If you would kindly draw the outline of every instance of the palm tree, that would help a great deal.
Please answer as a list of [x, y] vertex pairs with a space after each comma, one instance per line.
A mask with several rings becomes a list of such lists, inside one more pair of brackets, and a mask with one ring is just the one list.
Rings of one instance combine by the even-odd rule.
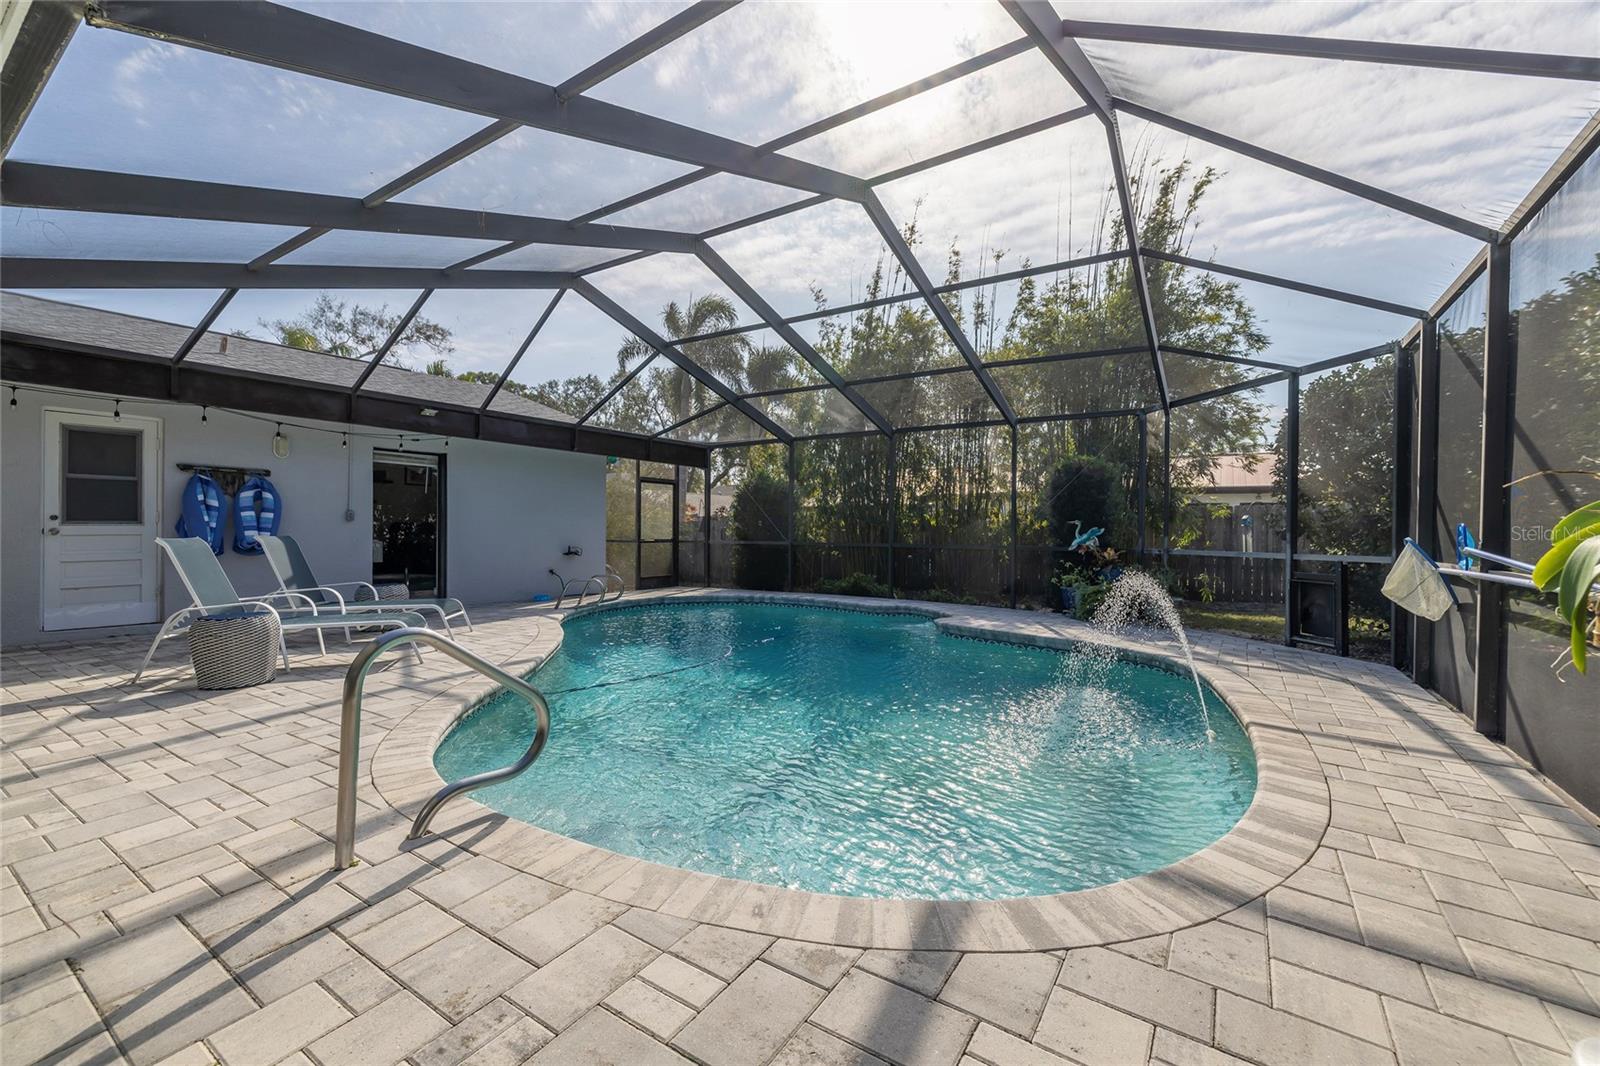
[[[738, 394], [793, 387], [811, 380], [800, 371], [798, 355], [786, 346], [754, 345], [748, 334], [738, 333], [689, 342], [680, 347], [684, 355]], [[641, 376], [640, 386], [658, 426], [672, 426], [717, 403], [719, 398], [686, 372], [657, 363]], [[739, 311], [732, 301], [718, 293], [691, 297], [685, 306], [673, 300], [661, 312], [665, 337], [674, 341], [729, 330], [739, 325]], [[626, 374], [654, 351], [644, 341], [631, 336], [618, 348], [618, 377]], [[745, 417], [729, 407], [718, 413], [742, 430]], [[736, 429], [732, 423], [717, 430]]]

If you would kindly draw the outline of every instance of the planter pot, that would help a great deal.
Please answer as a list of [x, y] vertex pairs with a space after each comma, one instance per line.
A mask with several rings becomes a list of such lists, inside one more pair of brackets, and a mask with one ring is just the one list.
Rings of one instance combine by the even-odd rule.
[[1075, 587], [1060, 587], [1061, 607], [1063, 612], [1076, 617], [1080, 600], [1079, 589]]

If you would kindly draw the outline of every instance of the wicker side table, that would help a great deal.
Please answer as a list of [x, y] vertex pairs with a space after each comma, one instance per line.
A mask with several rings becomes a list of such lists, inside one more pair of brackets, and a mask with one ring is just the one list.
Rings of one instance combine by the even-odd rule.
[[404, 583], [386, 583], [375, 586], [379, 601], [386, 600], [406, 599], [410, 598], [410, 591], [408, 585]]
[[188, 639], [197, 687], [201, 689], [236, 689], [264, 683], [273, 680], [280, 646], [280, 622], [275, 614], [262, 612], [201, 618], [192, 623], [188, 631]]

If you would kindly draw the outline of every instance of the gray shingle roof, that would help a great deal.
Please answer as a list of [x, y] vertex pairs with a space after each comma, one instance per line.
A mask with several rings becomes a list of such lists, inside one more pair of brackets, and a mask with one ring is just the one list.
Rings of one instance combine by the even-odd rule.
[[[170, 359], [192, 327], [8, 292], [0, 293], [0, 330], [10, 333]], [[208, 331], [186, 359], [191, 363], [347, 388], [355, 383], [363, 366], [362, 362], [243, 337]], [[421, 403], [473, 407], [481, 406], [489, 386], [380, 365], [363, 387], [363, 392], [401, 397]], [[506, 391], [495, 398], [493, 411], [566, 423], [576, 422], [573, 416]]]

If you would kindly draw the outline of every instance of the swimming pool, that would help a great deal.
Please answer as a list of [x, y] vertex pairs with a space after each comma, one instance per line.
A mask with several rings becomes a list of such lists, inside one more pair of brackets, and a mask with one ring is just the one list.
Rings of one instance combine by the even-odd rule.
[[[946, 636], [927, 618], [767, 604], [689, 603], [608, 609], [566, 621], [564, 645], [534, 677], [553, 708], [550, 743], [534, 766], [520, 778], [473, 793], [480, 802], [532, 824], [613, 851], [682, 868], [792, 888], [867, 897], [993, 899], [1068, 891], [1118, 881], [1172, 863], [1221, 837], [1245, 814], [1255, 790], [1255, 762], [1247, 737], [1219, 697], [1205, 690], [1215, 741], [1208, 743], [1191, 679], [1141, 662]], [[435, 766], [446, 781], [504, 765], [519, 757], [530, 736], [530, 713], [522, 702], [501, 694], [457, 722], [435, 753]]]

